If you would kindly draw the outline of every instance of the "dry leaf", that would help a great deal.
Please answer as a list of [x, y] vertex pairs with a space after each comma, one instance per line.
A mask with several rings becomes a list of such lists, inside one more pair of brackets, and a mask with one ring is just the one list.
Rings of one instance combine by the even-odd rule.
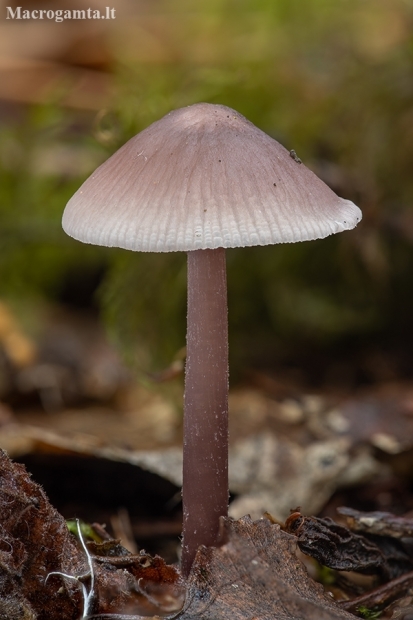
[[[247, 516], [237, 522], [229, 518], [222, 520], [222, 534], [226, 544], [219, 548], [199, 548], [188, 582], [184, 608], [174, 617], [178, 620], [288, 620], [345, 620], [354, 617], [339, 608], [308, 575], [296, 556], [294, 538], [266, 520], [254, 522]], [[32, 481], [23, 466], [12, 463], [4, 452], [0, 452], [0, 525], [2, 530], [0, 588], [0, 614], [6, 619], [47, 620], [74, 620], [80, 617], [82, 604], [82, 590], [79, 582], [55, 574], [47, 579], [49, 572], [60, 571], [75, 577], [83, 576], [81, 583], [90, 590], [91, 583], [87, 576], [88, 564], [84, 551], [69, 533], [64, 520], [50, 505], [42, 489]], [[95, 576], [94, 617], [102, 619], [114, 615], [166, 613], [178, 607], [182, 591], [177, 570], [166, 566], [159, 557], [152, 558], [143, 552], [134, 556], [122, 550], [118, 557], [101, 555], [97, 557], [95, 548], [93, 565]]]
[[367, 441], [387, 454], [397, 454], [412, 448], [413, 414], [413, 391], [410, 385], [396, 384], [392, 386], [385, 386], [379, 390], [368, 393], [363, 397], [348, 401], [341, 406], [341, 412], [349, 424], [348, 431], [354, 441]]
[[314, 583], [295, 554], [295, 542], [293, 538], [265, 519], [253, 522], [248, 516], [236, 521], [229, 518], [222, 520], [223, 534], [228, 542], [220, 548], [199, 548], [189, 579], [187, 596], [184, 608], [175, 618], [181, 620], [349, 620], [355, 617], [340, 609], [324, 591], [320, 585]]
[[336, 509], [338, 513], [346, 518], [347, 525], [351, 530], [359, 532], [366, 532], [366, 533], [395, 538], [413, 537], [413, 518], [399, 516], [386, 512], [377, 511], [367, 512], [363, 512], [347, 507], [340, 507]]
[[[0, 451], [0, 619], [8, 620], [79, 620], [84, 598], [81, 584], [91, 591], [89, 564], [83, 548], [69, 532], [65, 520], [50, 504], [40, 486], [33, 482], [23, 466], [12, 462], [4, 451]], [[144, 552], [133, 556], [117, 544], [117, 556], [96, 556], [93, 565], [94, 575], [93, 608], [96, 613], [143, 613], [147, 614], [175, 612], [181, 608], [184, 594], [177, 569], [168, 565], [158, 556], [152, 557]]]
[[[26, 618], [71, 620], [76, 617], [81, 605], [79, 586], [71, 582], [63, 583], [59, 577], [52, 577], [46, 581], [47, 575], [53, 571], [64, 571], [70, 568], [82, 575], [85, 567], [76, 545], [67, 528], [64, 519], [50, 506], [44, 493], [40, 487], [32, 482], [24, 467], [10, 461], [5, 452], [0, 451], [0, 537], [1, 541], [0, 554], [0, 601], [0, 617], [10, 619]], [[18, 609], [23, 610], [21, 616], [15, 614]]]
[[377, 574], [384, 580], [392, 579], [413, 570], [413, 560], [410, 542], [389, 536], [380, 536], [366, 532], [365, 535], [357, 534], [346, 527], [337, 523], [328, 517], [322, 518], [311, 516], [307, 517], [297, 511], [292, 513], [286, 521], [286, 531], [297, 536], [298, 546], [302, 552], [314, 558], [321, 564], [339, 571], [354, 571], [366, 574]]
[[336, 570], [362, 572], [368, 574], [387, 572], [386, 559], [376, 544], [363, 536], [353, 533], [346, 527], [338, 524], [328, 517], [324, 518], [319, 518], [312, 516], [305, 516], [297, 511], [292, 513], [286, 521], [286, 531], [297, 536], [298, 546], [302, 552], [314, 558], [321, 564]]

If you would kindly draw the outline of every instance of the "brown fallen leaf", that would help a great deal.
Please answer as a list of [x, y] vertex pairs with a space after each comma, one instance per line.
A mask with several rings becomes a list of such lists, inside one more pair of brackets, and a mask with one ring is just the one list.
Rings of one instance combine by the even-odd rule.
[[[24, 467], [13, 462], [0, 450], [0, 521], [2, 542], [0, 546], [0, 617], [9, 620], [78, 620], [83, 606], [85, 616], [98, 619], [142, 618], [138, 614], [166, 614], [180, 608], [183, 585], [175, 568], [169, 567], [157, 555], [153, 558], [144, 552], [134, 555], [119, 547], [117, 540], [94, 549], [92, 558], [84, 543], [79, 545], [67, 529], [65, 521], [49, 503], [42, 489], [31, 480]], [[295, 554], [295, 539], [267, 520], [252, 521], [249, 516], [238, 520], [222, 519], [222, 540], [227, 542], [218, 548], [200, 547], [187, 583], [185, 601], [182, 611], [170, 617], [179, 620], [348, 620], [355, 617], [339, 608], [309, 576]], [[85, 606], [85, 593], [90, 602]]]
[[[184, 594], [177, 569], [168, 565], [158, 556], [153, 557], [144, 552], [134, 556], [118, 545], [115, 549], [118, 557], [101, 555], [93, 560], [87, 557], [85, 549], [68, 530], [65, 520], [50, 504], [43, 490], [30, 477], [23, 466], [12, 462], [4, 451], [0, 450], [0, 620], [77, 620], [87, 613], [99, 614], [128, 613], [163, 614], [175, 612], [181, 608]], [[85, 605], [86, 595], [91, 600]], [[90, 578], [92, 565], [94, 578]], [[110, 546], [113, 552], [113, 542]]]
[[340, 410], [348, 424], [348, 432], [355, 441], [365, 441], [378, 448], [385, 453], [395, 455], [408, 450], [412, 448], [413, 414], [413, 391], [411, 385], [396, 384], [384, 385], [380, 388], [366, 392], [363, 396], [349, 400], [341, 405]]
[[362, 535], [354, 532], [328, 517], [324, 518], [302, 515], [298, 510], [293, 512], [286, 521], [285, 526], [286, 531], [296, 536], [299, 548], [305, 554], [314, 558], [321, 564], [333, 569], [341, 571], [353, 571], [372, 575], [377, 574], [382, 581], [395, 578], [405, 573], [413, 570], [413, 556], [409, 544], [404, 544], [403, 540], [388, 536], [380, 536], [366, 532]]
[[223, 537], [228, 540], [221, 548], [209, 548], [201, 547], [198, 551], [189, 579], [186, 601], [183, 610], [174, 618], [182, 620], [349, 620], [355, 616], [340, 609], [321, 587], [312, 580], [295, 554], [295, 539], [267, 520], [253, 521], [247, 516], [236, 521], [229, 518], [222, 519]]
[[[247, 516], [236, 521], [230, 518], [222, 518], [222, 537], [228, 541], [220, 548], [199, 547], [187, 584], [187, 594], [183, 610], [175, 616], [168, 616], [169, 620], [353, 620], [354, 615], [343, 610], [325, 593], [321, 585], [314, 582], [296, 556], [294, 538], [266, 520], [253, 521]], [[92, 616], [95, 620], [127, 620], [127, 616], [120, 615], [113, 617], [104, 614]], [[134, 616], [132, 620], [145, 620], [140, 616]], [[159, 620], [157, 615], [151, 620]]]
[[340, 507], [336, 509], [338, 513], [346, 518], [347, 525], [351, 530], [359, 532], [364, 532], [381, 536], [388, 536], [394, 538], [398, 538], [413, 537], [413, 519], [409, 517], [398, 516], [391, 513], [378, 511], [367, 512], [363, 512], [347, 507]]
[[62, 517], [50, 506], [42, 489], [31, 481], [24, 467], [10, 461], [5, 452], [0, 449], [0, 618], [50, 620], [56, 618], [63, 620], [71, 620], [76, 617], [81, 606], [81, 595], [78, 585], [72, 582], [64, 582], [58, 577], [54, 576], [47, 580], [49, 572], [73, 570], [80, 574], [84, 573], [84, 564], [75, 542], [71, 536]]
[[328, 517], [324, 518], [302, 515], [299, 511], [295, 511], [287, 518], [285, 525], [286, 531], [296, 536], [299, 548], [305, 554], [315, 558], [321, 564], [336, 570], [361, 572], [368, 574], [387, 573], [388, 568], [386, 563], [386, 559], [377, 545], [363, 536], [353, 533], [346, 527], [338, 524]]

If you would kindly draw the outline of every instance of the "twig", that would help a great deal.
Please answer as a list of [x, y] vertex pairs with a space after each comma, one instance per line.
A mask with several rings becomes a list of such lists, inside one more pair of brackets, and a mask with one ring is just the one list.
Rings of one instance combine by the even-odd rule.
[[367, 593], [361, 595], [351, 600], [337, 602], [341, 608], [352, 613], [356, 612], [358, 607], [363, 606], [370, 608], [380, 607], [381, 608], [389, 604], [394, 600], [401, 597], [407, 590], [413, 586], [413, 571], [412, 571], [390, 581]]

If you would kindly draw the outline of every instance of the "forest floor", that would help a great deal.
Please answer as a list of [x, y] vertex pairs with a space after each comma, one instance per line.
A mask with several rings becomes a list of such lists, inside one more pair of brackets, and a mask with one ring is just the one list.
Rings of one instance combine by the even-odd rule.
[[[410, 617], [413, 562], [412, 534], [413, 389], [407, 384], [395, 382], [361, 388], [349, 395], [342, 391], [308, 392], [292, 381], [266, 372], [255, 372], [230, 392], [230, 519], [223, 523], [223, 547], [200, 553], [189, 582], [184, 583], [178, 569], [182, 513], [181, 500], [183, 362], [175, 363], [158, 375], [137, 380], [108, 342], [94, 319], [53, 309], [42, 337], [36, 342], [26, 337], [6, 308], [2, 307], [2, 404], [0, 410], [0, 445], [15, 462], [25, 464], [31, 478], [3, 455], [1, 482], [3, 553], [7, 576], [2, 580], [4, 617], [20, 605], [29, 618], [76, 618], [94, 613], [97, 619], [113, 614], [169, 615], [180, 611], [179, 618], [224, 618], [230, 608], [234, 618], [287, 618]], [[50, 600], [60, 591], [59, 606], [45, 607], [33, 567], [46, 578], [48, 573], [64, 573], [66, 577], [54, 575], [43, 584]], [[47, 537], [51, 540], [47, 558], [42, 551]], [[113, 594], [114, 588], [130, 594], [122, 598]], [[94, 567], [95, 590], [91, 584], [90, 564]], [[273, 598], [262, 596], [262, 582]], [[16, 591], [16, 580], [25, 580], [25, 586]], [[321, 581], [328, 597], [313, 584]], [[200, 592], [208, 604], [197, 606]], [[23, 536], [21, 529], [22, 519], [28, 525]], [[13, 564], [9, 561], [9, 545], [13, 550]], [[229, 577], [229, 566], [239, 568]], [[243, 596], [231, 596], [236, 588]]]

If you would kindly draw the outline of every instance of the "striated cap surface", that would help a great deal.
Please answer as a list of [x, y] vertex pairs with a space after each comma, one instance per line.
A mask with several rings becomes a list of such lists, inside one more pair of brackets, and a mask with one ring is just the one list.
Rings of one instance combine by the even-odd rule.
[[63, 217], [63, 228], [70, 236], [87, 243], [143, 251], [163, 252], [212, 248], [263, 245], [317, 239], [355, 227], [362, 217], [360, 209], [351, 202], [340, 198], [290, 152], [235, 111], [225, 106], [200, 103], [171, 112], [131, 139], [93, 173], [68, 202]]

